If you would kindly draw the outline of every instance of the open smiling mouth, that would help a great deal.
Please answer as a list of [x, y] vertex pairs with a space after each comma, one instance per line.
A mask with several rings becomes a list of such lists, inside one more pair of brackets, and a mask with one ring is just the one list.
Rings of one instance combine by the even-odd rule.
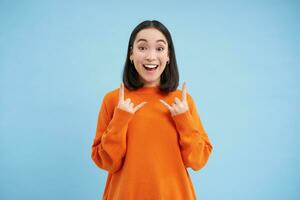
[[144, 68], [148, 71], [153, 71], [157, 69], [158, 67], [158, 65], [143, 65]]

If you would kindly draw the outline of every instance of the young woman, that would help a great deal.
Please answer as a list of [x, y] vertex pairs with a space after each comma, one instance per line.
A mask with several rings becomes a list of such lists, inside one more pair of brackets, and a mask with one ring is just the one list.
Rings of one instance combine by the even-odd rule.
[[194, 102], [191, 95], [187, 93], [186, 83], [184, 82], [181, 90], [177, 89], [179, 78], [174, 48], [171, 36], [167, 28], [157, 20], [141, 22], [132, 32], [129, 41], [126, 61], [123, 73], [123, 82], [120, 87], [109, 92], [105, 95], [99, 112], [98, 121], [95, 137], [92, 146], [92, 159], [99, 168], [109, 171], [102, 199], [115, 200], [192, 200], [196, 199], [194, 188], [187, 169], [189, 167], [196, 171], [204, 167], [208, 160], [213, 148], [208, 136], [203, 127]]

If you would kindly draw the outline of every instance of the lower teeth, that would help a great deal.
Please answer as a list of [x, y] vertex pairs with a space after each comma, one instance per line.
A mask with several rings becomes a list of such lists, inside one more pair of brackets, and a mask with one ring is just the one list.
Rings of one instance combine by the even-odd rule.
[[154, 68], [146, 68], [146, 70], [151, 71], [156, 70], [158, 68], [156, 67]]

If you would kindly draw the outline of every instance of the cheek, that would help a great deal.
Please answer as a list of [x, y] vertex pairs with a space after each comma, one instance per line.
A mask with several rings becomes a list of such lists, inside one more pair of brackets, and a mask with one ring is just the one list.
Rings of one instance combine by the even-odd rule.
[[168, 59], [168, 53], [163, 53], [160, 57], [160, 59], [164, 61]]
[[161, 68], [160, 72], [161, 71], [165, 71], [164, 70], [166, 67], [165, 63]]
[[160, 66], [159, 72], [162, 73], [166, 67], [166, 64], [162, 63], [161, 64], [161, 68]]
[[145, 56], [144, 53], [140, 52], [136, 52], [135, 55], [135, 59], [138, 60], [142, 60], [144, 57]]

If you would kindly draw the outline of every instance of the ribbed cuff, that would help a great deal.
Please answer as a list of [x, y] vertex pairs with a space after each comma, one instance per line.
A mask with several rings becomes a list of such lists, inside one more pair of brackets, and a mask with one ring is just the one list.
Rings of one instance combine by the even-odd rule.
[[124, 124], [128, 124], [131, 119], [132, 118], [134, 114], [121, 109], [117, 107], [115, 107], [114, 112], [114, 114], [112, 120], [113, 122], [112, 123], [119, 127], [123, 127]]
[[186, 111], [186, 112], [178, 114], [178, 115], [173, 116], [173, 119], [176, 125], [177, 129], [180, 133], [190, 133], [194, 130], [196, 129], [192, 116], [189, 111]]

